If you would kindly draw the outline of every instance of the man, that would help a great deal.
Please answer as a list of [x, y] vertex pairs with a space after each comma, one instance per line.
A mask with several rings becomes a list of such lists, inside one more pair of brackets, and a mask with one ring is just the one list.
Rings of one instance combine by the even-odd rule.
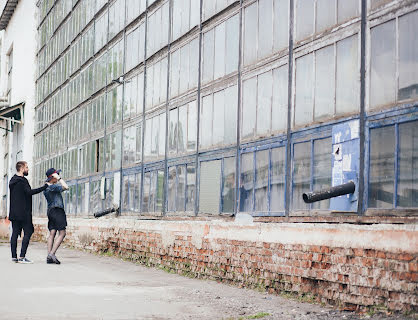
[[[46, 182], [49, 186], [45, 189], [44, 194], [48, 204], [48, 209], [47, 213], [48, 219], [48, 228], [50, 232], [47, 243], [48, 253], [46, 261], [49, 264], [60, 264], [60, 262], [55, 255], [56, 252], [64, 239], [66, 235], [66, 228], [67, 224], [66, 215], [64, 209], [64, 204], [62, 196], [62, 191], [68, 190], [68, 186], [65, 182], [59, 175], [60, 170], [55, 170], [54, 168], [50, 168], [46, 173], [47, 178]], [[57, 232], [58, 230], [58, 237], [55, 239]]]
[[[10, 242], [11, 246], [12, 260], [14, 262], [24, 263], [26, 264], [33, 262], [25, 257], [31, 236], [34, 231], [32, 220], [32, 195], [37, 194], [45, 190], [47, 186], [46, 183], [44, 186], [37, 189], [32, 189], [28, 181], [25, 177], [28, 176], [29, 170], [27, 163], [24, 161], [19, 161], [16, 165], [16, 169], [17, 173], [13, 176], [9, 183], [10, 195], [10, 204], [9, 219], [12, 223], [12, 234]], [[23, 229], [24, 234], [19, 260], [17, 257], [17, 240]]]

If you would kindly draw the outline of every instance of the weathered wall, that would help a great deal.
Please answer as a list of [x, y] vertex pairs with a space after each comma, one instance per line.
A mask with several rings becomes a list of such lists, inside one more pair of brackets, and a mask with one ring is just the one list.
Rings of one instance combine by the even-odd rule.
[[[109, 218], [101, 220], [79, 219], [69, 219], [67, 243], [75, 247], [100, 252], [112, 252], [150, 266], [161, 266], [165, 269], [189, 276], [212, 279], [249, 287], [256, 287], [270, 292], [289, 291], [305, 294], [315, 294], [318, 300], [351, 308], [379, 305], [383, 305], [393, 310], [417, 310], [418, 252], [418, 229], [416, 225], [376, 224], [372, 225], [296, 223], [252, 223], [242, 224], [230, 221], [153, 221]], [[36, 238], [42, 240], [47, 237], [46, 219], [35, 218]]]

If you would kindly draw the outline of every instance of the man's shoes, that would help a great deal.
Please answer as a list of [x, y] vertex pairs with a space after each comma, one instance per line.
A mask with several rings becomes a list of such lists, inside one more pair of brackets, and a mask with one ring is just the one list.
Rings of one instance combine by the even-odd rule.
[[17, 263], [18, 261], [18, 259], [16, 258], [12, 258], [12, 262]]
[[19, 258], [17, 262], [19, 263], [26, 264], [31, 264], [34, 262], [30, 260], [25, 257], [23, 258]]
[[56, 257], [55, 255], [48, 255], [47, 258], [47, 264], [60, 264], [60, 262]]

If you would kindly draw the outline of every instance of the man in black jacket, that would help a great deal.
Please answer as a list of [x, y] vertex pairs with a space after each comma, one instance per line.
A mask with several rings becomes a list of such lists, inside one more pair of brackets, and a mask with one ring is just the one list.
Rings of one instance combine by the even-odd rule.
[[[24, 161], [19, 161], [16, 165], [17, 172], [11, 179], [9, 183], [10, 195], [10, 204], [9, 219], [12, 223], [12, 234], [10, 242], [11, 245], [12, 261], [22, 263], [33, 263], [25, 257], [31, 236], [34, 231], [32, 220], [32, 195], [42, 192], [47, 188], [47, 184], [37, 189], [32, 189], [28, 181], [25, 177], [28, 175], [29, 169], [27, 163]], [[17, 242], [18, 236], [21, 234], [22, 228], [24, 232], [21, 251], [19, 260], [17, 258]]]

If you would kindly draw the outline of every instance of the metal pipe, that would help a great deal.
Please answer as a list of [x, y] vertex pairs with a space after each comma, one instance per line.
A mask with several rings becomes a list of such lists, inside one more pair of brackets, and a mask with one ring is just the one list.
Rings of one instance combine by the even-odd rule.
[[119, 207], [111, 207], [113, 208], [109, 208], [99, 212], [94, 213], [94, 217], [97, 218], [101, 217], [103, 216], [114, 212], [119, 213]]
[[354, 193], [356, 187], [354, 181], [349, 182], [341, 185], [318, 191], [315, 191], [307, 193], [303, 193], [303, 199], [305, 203], [311, 203], [336, 197], [347, 194], [351, 194]]

